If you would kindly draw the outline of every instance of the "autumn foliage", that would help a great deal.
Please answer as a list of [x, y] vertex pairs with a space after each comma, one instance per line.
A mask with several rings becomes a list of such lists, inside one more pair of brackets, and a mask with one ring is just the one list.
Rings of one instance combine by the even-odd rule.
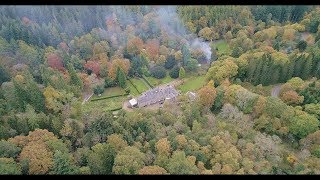
[[50, 53], [47, 57], [48, 64], [51, 68], [56, 69], [60, 71], [64, 71], [65, 70], [62, 59], [56, 54], [51, 53], [51, 55]]
[[84, 65], [85, 69], [90, 70], [95, 74], [98, 76], [100, 75], [100, 64], [96, 61], [95, 61], [89, 60], [91, 61], [86, 61], [88, 62]]

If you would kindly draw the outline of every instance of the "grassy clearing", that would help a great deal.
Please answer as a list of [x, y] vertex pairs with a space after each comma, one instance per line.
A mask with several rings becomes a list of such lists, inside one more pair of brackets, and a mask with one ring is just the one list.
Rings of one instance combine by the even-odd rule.
[[127, 80], [127, 86], [130, 90], [130, 94], [134, 96], [138, 96], [140, 94], [130, 82], [130, 81]]
[[213, 47], [218, 49], [218, 52], [221, 56], [221, 54], [229, 55], [231, 52], [230, 48], [226, 41], [223, 40], [216, 43], [213, 43], [212, 46]]
[[122, 107], [123, 103], [127, 98], [127, 96], [120, 96], [122, 97], [117, 97], [103, 100], [97, 101], [90, 101], [84, 104], [82, 109], [84, 113], [89, 113], [93, 111], [93, 110], [98, 108], [104, 111], [108, 111], [117, 108]]
[[241, 85], [241, 86], [252, 92], [265, 96], [271, 96], [271, 92], [273, 87], [276, 85], [278, 84], [266, 86], [262, 86], [262, 88], [260, 88], [257, 86], [255, 86], [248, 82], [243, 82], [239, 84]]
[[131, 80], [133, 84], [135, 84], [138, 90], [138, 91], [143, 92], [149, 89], [143, 81], [137, 78], [133, 78], [129, 79]]
[[179, 86], [178, 85], [178, 90], [179, 90], [183, 93], [185, 93], [189, 91], [193, 91], [197, 90], [202, 87], [206, 84], [205, 79], [205, 75], [201, 75], [203, 76], [192, 77], [185, 79], [185, 82]]
[[145, 77], [148, 81], [148, 82], [154, 86], [158, 86], [159, 85], [168, 83], [174, 80], [175, 79], [171, 78], [168, 74], [165, 78], [159, 79], [155, 78], [150, 76], [151, 77]]
[[107, 96], [111, 96], [123, 94], [126, 92], [121, 88], [119, 87], [111, 87], [106, 89], [105, 90], [101, 95], [102, 96], [98, 96], [94, 94], [91, 98], [93, 99], [102, 97]]

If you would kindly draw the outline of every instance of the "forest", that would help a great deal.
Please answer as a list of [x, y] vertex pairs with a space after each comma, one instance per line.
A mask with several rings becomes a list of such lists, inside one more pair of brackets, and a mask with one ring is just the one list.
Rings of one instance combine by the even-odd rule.
[[[320, 7], [303, 5], [277, 6], [266, 5], [244, 6], [229, 5], [221, 6], [208, 5], [198, 6], [139, 6], [7, 6], [1, 5], [0, 13], [0, 175], [56, 175], [161, 174], [320, 174]], [[165, 91], [174, 98], [163, 97], [158, 103], [158, 94], [150, 98], [153, 104], [139, 105], [149, 95], [169, 87], [179, 95]]]

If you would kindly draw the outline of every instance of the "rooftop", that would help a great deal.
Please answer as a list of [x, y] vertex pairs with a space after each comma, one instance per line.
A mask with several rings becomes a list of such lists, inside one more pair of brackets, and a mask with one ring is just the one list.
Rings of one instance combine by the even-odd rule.
[[161, 101], [165, 99], [169, 99], [174, 98], [179, 95], [178, 91], [172, 86], [170, 85], [168, 85], [164, 87], [157, 87], [147, 91], [137, 98], [138, 104], [142, 105], [143, 104], [153, 104], [157, 102]]

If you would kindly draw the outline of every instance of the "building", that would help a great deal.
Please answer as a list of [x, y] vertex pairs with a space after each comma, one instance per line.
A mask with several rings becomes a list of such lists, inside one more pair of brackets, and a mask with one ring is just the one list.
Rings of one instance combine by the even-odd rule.
[[[143, 107], [154, 104], [158, 103], [162, 105], [165, 100], [175, 100], [179, 93], [173, 86], [169, 85], [162, 87], [157, 87], [147, 91], [137, 98], [137, 106], [139, 107]], [[131, 99], [130, 101], [133, 100], [135, 99]], [[134, 104], [134, 101], [131, 102]]]
[[133, 107], [137, 106], [137, 101], [134, 97], [133, 99], [129, 100], [129, 107], [133, 108]]
[[196, 93], [189, 91], [185, 94], [188, 96], [188, 97], [190, 101], [194, 101], [196, 98], [197, 97]]

